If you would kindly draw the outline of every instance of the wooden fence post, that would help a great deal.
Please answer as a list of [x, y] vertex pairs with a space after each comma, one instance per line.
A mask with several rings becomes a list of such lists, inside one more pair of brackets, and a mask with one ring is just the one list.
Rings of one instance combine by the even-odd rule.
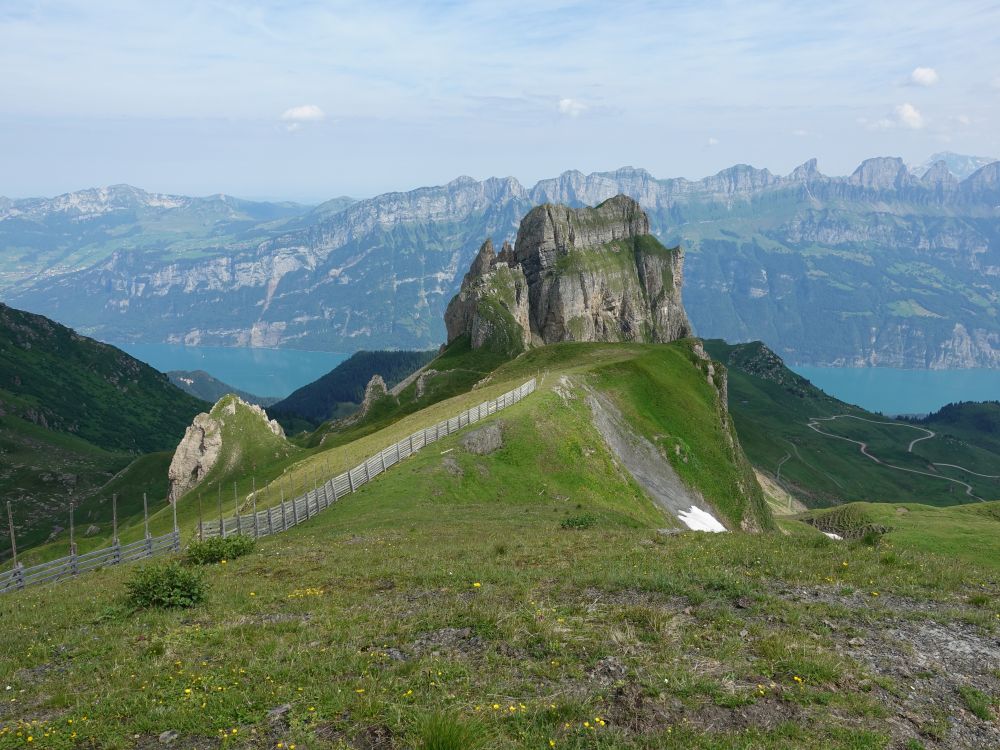
[[180, 551], [180, 535], [177, 516], [177, 498], [173, 489], [171, 489], [168, 498], [172, 508], [173, 534], [173, 551]]
[[204, 540], [204, 530], [202, 510], [202, 494], [200, 491], [198, 496], [199, 510], [198, 537], [198, 541], [200, 542]]
[[253, 530], [255, 539], [259, 538], [258, 524], [256, 491], [255, 474], [252, 477], [252, 499], [253, 521]]
[[113, 493], [112, 501], [113, 509], [113, 547], [112, 564], [119, 564], [121, 560], [121, 553], [118, 535], [117, 497], [117, 493]]
[[240, 512], [240, 507], [237, 489], [237, 483], [235, 480], [233, 484], [234, 490], [234, 499], [236, 519], [237, 536], [242, 534], [242, 528]]
[[69, 521], [70, 543], [70, 569], [72, 575], [77, 575], [78, 571], [77, 562], [77, 547], [75, 541], [74, 505], [74, 503], [71, 499], [69, 509]]
[[281, 502], [281, 516], [282, 526], [281, 531], [285, 531], [288, 527], [287, 523], [285, 501], [284, 492], [284, 488], [280, 486]]
[[15, 533], [12, 515], [12, 509], [11, 502], [7, 501], [6, 505], [8, 518], [12, 555], [14, 568], [18, 569], [17, 551]]
[[226, 537], [221, 490], [221, 481], [217, 482], [218, 502], [219, 524], [219, 535], [224, 538]]
[[144, 535], [146, 555], [147, 557], [152, 556], [152, 543], [149, 528], [148, 505], [147, 494], [145, 491], [143, 495], [144, 531]]

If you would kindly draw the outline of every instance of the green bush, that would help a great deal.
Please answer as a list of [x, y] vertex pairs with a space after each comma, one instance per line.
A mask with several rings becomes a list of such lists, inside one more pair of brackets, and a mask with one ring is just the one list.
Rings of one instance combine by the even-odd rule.
[[596, 525], [598, 521], [597, 517], [592, 514], [587, 513], [568, 517], [561, 521], [561, 527], [565, 529], [587, 529]]
[[194, 606], [204, 601], [207, 589], [203, 574], [176, 561], [146, 565], [135, 569], [131, 577], [126, 583], [129, 604], [138, 609], [154, 607], [165, 608], [186, 608]]
[[252, 537], [240, 535], [224, 537], [214, 537], [201, 541], [197, 541], [190, 544], [186, 552], [186, 560], [193, 564], [202, 565], [216, 563], [250, 554], [255, 548], [255, 541]]

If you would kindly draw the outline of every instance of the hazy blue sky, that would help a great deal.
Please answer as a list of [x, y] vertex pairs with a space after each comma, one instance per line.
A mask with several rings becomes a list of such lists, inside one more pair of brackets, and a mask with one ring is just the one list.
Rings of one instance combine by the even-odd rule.
[[534, 0], [524, 4], [497, 2], [194, 2], [146, 3], [93, 0], [0, 0], [0, 196], [51, 195], [83, 187], [123, 182], [158, 191], [317, 200], [343, 194], [357, 196], [444, 182], [460, 174], [514, 176], [526, 183], [573, 168], [590, 171], [642, 165], [658, 176], [702, 177], [736, 162], [784, 172], [815, 155], [826, 174], [846, 174], [868, 155], [898, 155], [917, 163], [936, 150], [1000, 156], [1000, 4], [993, 2], [631, 2]]

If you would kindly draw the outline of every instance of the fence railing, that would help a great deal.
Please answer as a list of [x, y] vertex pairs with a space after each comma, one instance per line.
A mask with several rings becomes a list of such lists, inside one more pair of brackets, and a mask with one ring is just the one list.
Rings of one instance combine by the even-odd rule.
[[516, 403], [534, 391], [537, 380], [533, 379], [491, 401], [484, 402], [461, 413], [455, 417], [444, 420], [431, 427], [417, 431], [393, 445], [370, 457], [353, 468], [292, 499], [266, 509], [245, 514], [237, 514], [221, 520], [201, 523], [199, 533], [202, 538], [240, 534], [253, 536], [257, 538], [281, 532], [311, 518], [337, 501], [425, 446]]
[[0, 573], [0, 594], [58, 580], [112, 565], [117, 565], [155, 556], [161, 553], [180, 550], [180, 532], [176, 530], [159, 537], [149, 537], [127, 544], [116, 543], [110, 546], [80, 554], [74, 554], [28, 567], [21, 565]]
[[[425, 446], [502, 410], [521, 400], [536, 389], [535, 378], [491, 401], [484, 402], [436, 425], [416, 432], [367, 459], [357, 466], [290, 500], [264, 510], [246, 515], [238, 513], [219, 522], [199, 522], [198, 534], [201, 538], [242, 534], [260, 537], [284, 531], [310, 518]], [[9, 502], [8, 513], [15, 563], [12, 569], [0, 573], [0, 594], [55, 581], [108, 566], [123, 564], [169, 552], [180, 551], [180, 534], [177, 522], [177, 507], [173, 502], [174, 529], [169, 533], [155, 538], [148, 534], [149, 515], [144, 494], [143, 500], [146, 534], [144, 539], [122, 545], [117, 540], [117, 496], [113, 497], [115, 542], [111, 546], [80, 554], [72, 553], [67, 556], [28, 567], [18, 564], [13, 539], [14, 526]], [[72, 511], [71, 507], [70, 523], [71, 533], [70, 546], [74, 551]]]

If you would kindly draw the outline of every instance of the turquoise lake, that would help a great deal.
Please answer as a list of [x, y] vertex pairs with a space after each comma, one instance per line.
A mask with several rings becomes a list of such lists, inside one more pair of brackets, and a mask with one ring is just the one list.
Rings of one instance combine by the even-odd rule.
[[930, 413], [951, 402], [968, 401], [1000, 400], [1000, 369], [934, 370], [911, 370], [891, 368], [842, 368], [795, 366], [791, 368], [829, 394], [843, 401], [861, 406], [868, 410], [890, 415]]
[[351, 355], [345, 353], [304, 351], [288, 349], [241, 348], [231, 347], [195, 347], [179, 345], [130, 343], [116, 345], [131, 355], [164, 372], [172, 370], [203, 370], [225, 383], [258, 396], [285, 397], [296, 389], [317, 379], [331, 370]]

